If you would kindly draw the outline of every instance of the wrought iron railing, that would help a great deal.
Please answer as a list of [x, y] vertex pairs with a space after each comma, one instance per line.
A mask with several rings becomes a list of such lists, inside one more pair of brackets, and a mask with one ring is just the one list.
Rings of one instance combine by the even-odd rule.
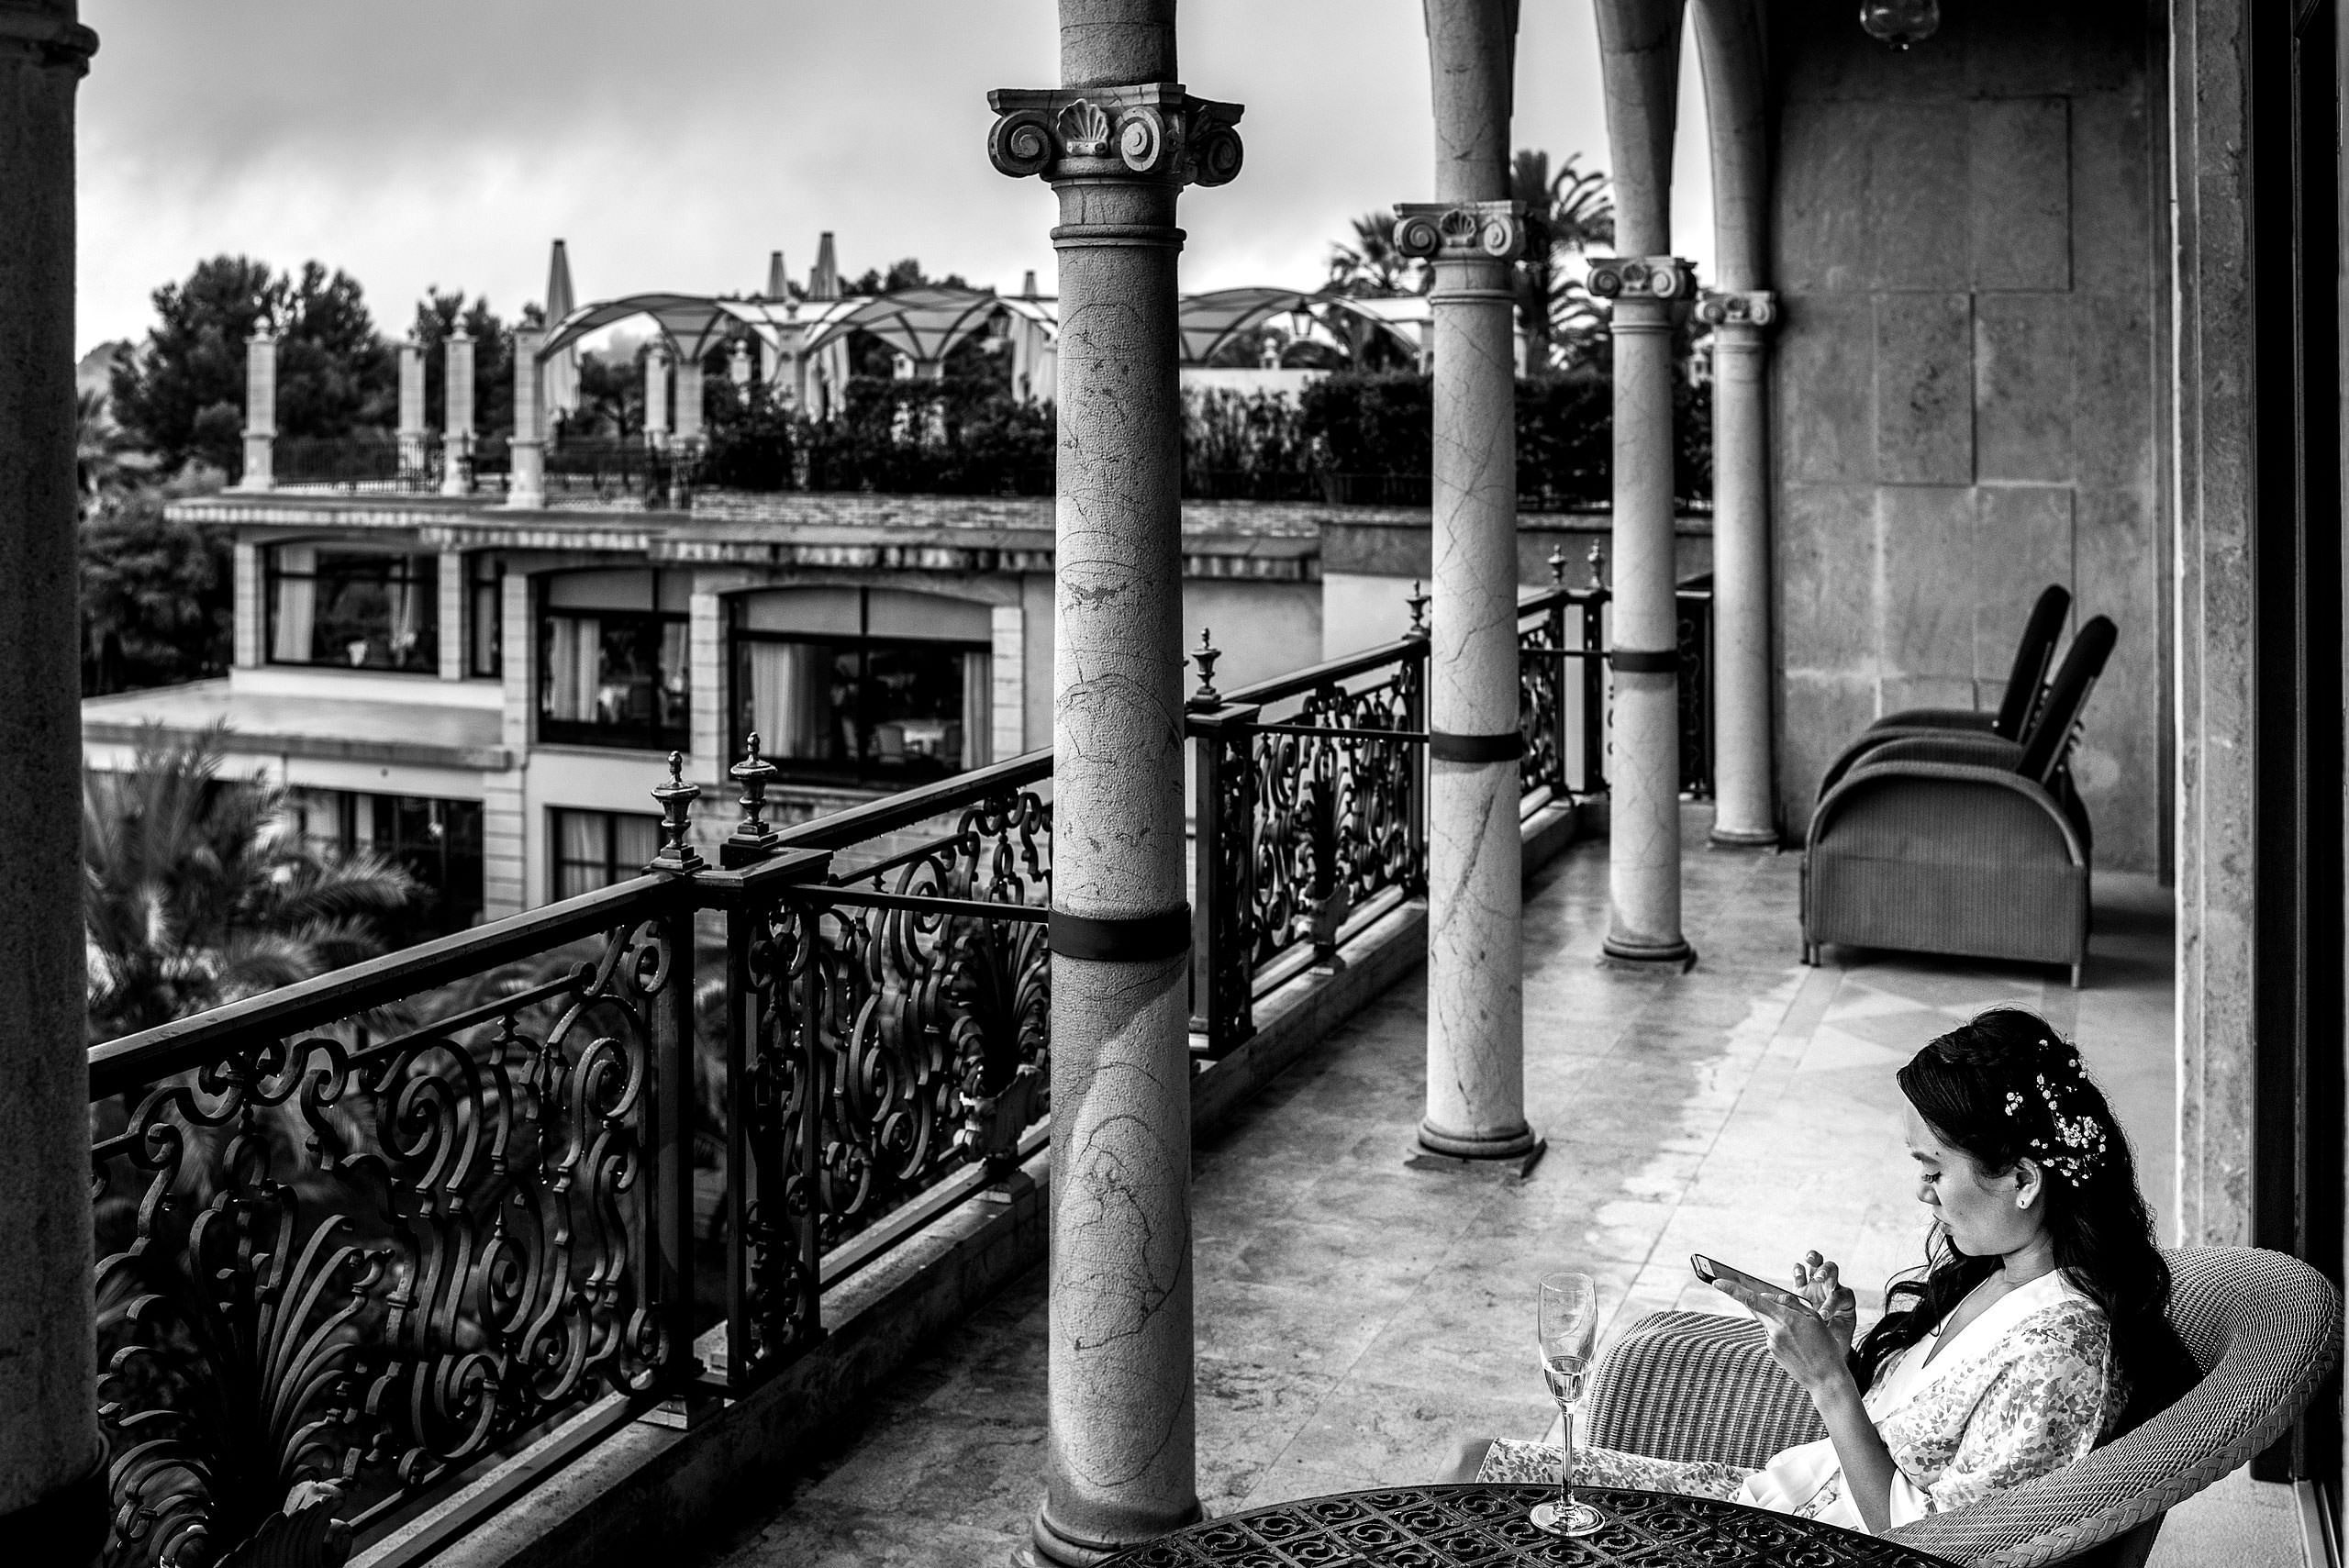
[[[820, 1337], [820, 1288], [878, 1257], [925, 1217], [1040, 1147], [1045, 1106], [1051, 832], [1048, 754], [1035, 754], [778, 834], [763, 827], [766, 764], [742, 765], [748, 817], [715, 868], [683, 849], [692, 785], [663, 786], [669, 819], [653, 874], [97, 1048], [91, 1055], [103, 1420], [112, 1460], [111, 1565], [214, 1559], [263, 1529], [384, 1530], [507, 1449], [606, 1394], [627, 1395], [629, 1414], [714, 1389], [739, 1393], [793, 1361]], [[712, 1247], [696, 1248], [696, 1154], [706, 1150], [725, 1189]], [[697, 1050], [696, 917], [723, 927], [723, 959], [703, 979]], [[723, 1318], [723, 1364], [700, 1364], [696, 1332]]]
[[278, 438], [272, 449], [273, 483], [277, 488], [358, 495], [424, 493], [440, 488], [443, 450], [437, 431], [417, 436], [364, 435], [336, 438]]
[[[660, 856], [643, 877], [96, 1048], [90, 1056], [103, 1410], [113, 1493], [109, 1565], [219, 1559], [260, 1531], [351, 1530], [375, 1540], [593, 1404], [596, 1433], [658, 1407], [749, 1390], [819, 1342], [823, 1293], [1041, 1148], [1049, 1129], [1051, 754], [1040, 751], [777, 832], [763, 823], [770, 780], [753, 740], [739, 766], [744, 817], [711, 866], [687, 848], [693, 797], [673, 757]], [[1197, 778], [1194, 1028], [1213, 1057], [1251, 1037], [1257, 1002], [1425, 888], [1427, 640], [1415, 595], [1411, 636], [1226, 696], [1213, 692], [1211, 649], [1188, 722]], [[1603, 589], [1552, 585], [1520, 605], [1524, 809], [1604, 786]], [[508, 1496], [494, 1485], [452, 1507], [391, 1559], [417, 1562]]]

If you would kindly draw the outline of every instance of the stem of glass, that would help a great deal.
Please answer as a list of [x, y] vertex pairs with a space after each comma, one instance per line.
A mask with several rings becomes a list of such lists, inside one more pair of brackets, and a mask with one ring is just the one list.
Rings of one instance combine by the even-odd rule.
[[1562, 1454], [1560, 1471], [1559, 1513], [1562, 1522], [1569, 1518], [1574, 1510], [1573, 1477], [1575, 1463], [1575, 1414], [1571, 1406], [1562, 1402], [1560, 1406], [1563, 1420]]

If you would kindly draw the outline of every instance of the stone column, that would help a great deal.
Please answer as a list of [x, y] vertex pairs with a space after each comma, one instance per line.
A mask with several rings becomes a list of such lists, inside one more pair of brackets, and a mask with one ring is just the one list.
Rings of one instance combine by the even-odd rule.
[[674, 432], [676, 443], [682, 448], [691, 449], [704, 439], [706, 384], [700, 360], [689, 356], [681, 360], [676, 367], [674, 403]]
[[1710, 839], [1719, 845], [1775, 847], [1778, 842], [1772, 777], [1773, 662], [1769, 630], [1770, 559], [1766, 403], [1767, 331], [1776, 316], [1775, 297], [1765, 290], [1705, 292], [1698, 314], [1713, 328], [1714, 565], [1713, 628], [1713, 758], [1716, 817]]
[[1695, 958], [1681, 930], [1678, 710], [1673, 481], [1672, 310], [1694, 293], [1693, 270], [1669, 254], [1669, 193], [1681, 11], [1678, 0], [1596, 0], [1620, 244], [1626, 255], [1593, 261], [1590, 286], [1595, 295], [1613, 303], [1613, 445], [1612, 763], [1609, 829], [1610, 919], [1602, 951], [1606, 962], [1687, 968]]
[[273, 487], [273, 444], [276, 434], [277, 340], [268, 321], [258, 321], [248, 341], [245, 424], [243, 433], [243, 471], [237, 489], [266, 493]]
[[444, 341], [444, 382], [443, 495], [462, 496], [471, 493], [475, 419], [475, 345], [468, 330], [460, 324]]
[[95, 1415], [83, 979], [79, 922], [58, 915], [78, 907], [81, 862], [76, 800], [80, 761], [73, 349], [75, 253], [74, 96], [97, 39], [77, 22], [74, 0], [0, 0], [0, 791], [24, 806], [0, 842], [0, 943], [9, 956], [0, 976], [0, 1259], [6, 1259], [0, 1308], [0, 1538], [30, 1561], [95, 1563], [108, 1507]]
[[1401, 206], [1394, 240], [1401, 252], [1433, 261], [1433, 604], [1429, 679], [1429, 984], [1426, 1106], [1419, 1140], [1430, 1151], [1473, 1159], [1521, 1157], [1536, 1141], [1524, 1116], [1519, 708], [1512, 261], [1523, 248], [1522, 206], [1507, 199], [1515, 6], [1508, 0], [1431, 0], [1426, 9], [1436, 128], [1436, 203]]
[[541, 328], [519, 328], [515, 331], [514, 431], [510, 445], [510, 470], [507, 508], [541, 510], [546, 505], [544, 473], [544, 390], [545, 368], [538, 353], [548, 334]]
[[671, 356], [665, 345], [657, 341], [648, 349], [644, 362], [644, 437], [648, 447], [659, 448], [667, 446], [670, 428], [669, 390]]
[[1054, 679], [1055, 848], [1052, 1017], [1053, 1120], [1047, 1495], [1033, 1529], [1040, 1555], [1054, 1563], [1084, 1563], [1196, 1519], [1187, 1021], [1179, 499], [1181, 408], [1177, 389], [1177, 195], [1185, 183], [1224, 183], [1239, 172], [1238, 107], [1189, 96], [1176, 72], [1174, 0], [1060, 0], [1063, 88], [994, 92], [990, 159], [1007, 175], [1043, 175], [1057, 192], [1062, 340]]
[[1775, 299], [1767, 291], [1767, 132], [1761, 41], [1751, 0], [1694, 0], [1691, 11], [1704, 86], [1713, 183], [1717, 292], [1708, 292], [1698, 304], [1698, 316], [1713, 328], [1714, 581], [1712, 644], [1714, 843], [1731, 846], [1777, 845], [1772, 756], [1774, 662], [1770, 634], [1770, 517], [1766, 398], [1767, 330], [1776, 317]]
[[423, 473], [427, 431], [425, 365], [422, 344], [412, 335], [398, 344], [398, 417], [396, 435], [401, 475], [404, 481]]

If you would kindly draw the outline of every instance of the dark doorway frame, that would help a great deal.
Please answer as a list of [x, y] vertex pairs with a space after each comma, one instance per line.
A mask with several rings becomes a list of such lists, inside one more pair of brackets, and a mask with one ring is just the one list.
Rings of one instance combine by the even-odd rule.
[[[2343, 1277], [2344, 808], [2343, 602], [2343, 395], [2341, 129], [2343, 94], [2338, 0], [2299, 0], [2243, 9], [2251, 35], [2252, 306], [2255, 388], [2252, 562], [2254, 642], [2254, 1097], [2253, 1240], [2303, 1258], [2337, 1283]], [[2254, 1464], [2259, 1479], [2313, 1482], [2338, 1525], [2343, 1471], [2341, 1391], [2337, 1374], [2293, 1431]]]

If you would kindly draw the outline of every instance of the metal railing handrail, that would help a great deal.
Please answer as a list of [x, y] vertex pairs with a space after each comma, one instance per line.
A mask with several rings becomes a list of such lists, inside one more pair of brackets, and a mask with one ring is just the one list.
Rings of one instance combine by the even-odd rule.
[[143, 1083], [204, 1066], [221, 1054], [214, 1048], [227, 1036], [262, 1032], [282, 1036], [321, 1026], [612, 929], [624, 919], [639, 917], [687, 893], [682, 878], [659, 873], [638, 877], [303, 980], [88, 1048], [91, 1099], [129, 1092]]
[[1424, 660], [1429, 645], [1425, 637], [1407, 637], [1221, 694], [1222, 706], [1264, 706], [1362, 674], [1391, 663]]

